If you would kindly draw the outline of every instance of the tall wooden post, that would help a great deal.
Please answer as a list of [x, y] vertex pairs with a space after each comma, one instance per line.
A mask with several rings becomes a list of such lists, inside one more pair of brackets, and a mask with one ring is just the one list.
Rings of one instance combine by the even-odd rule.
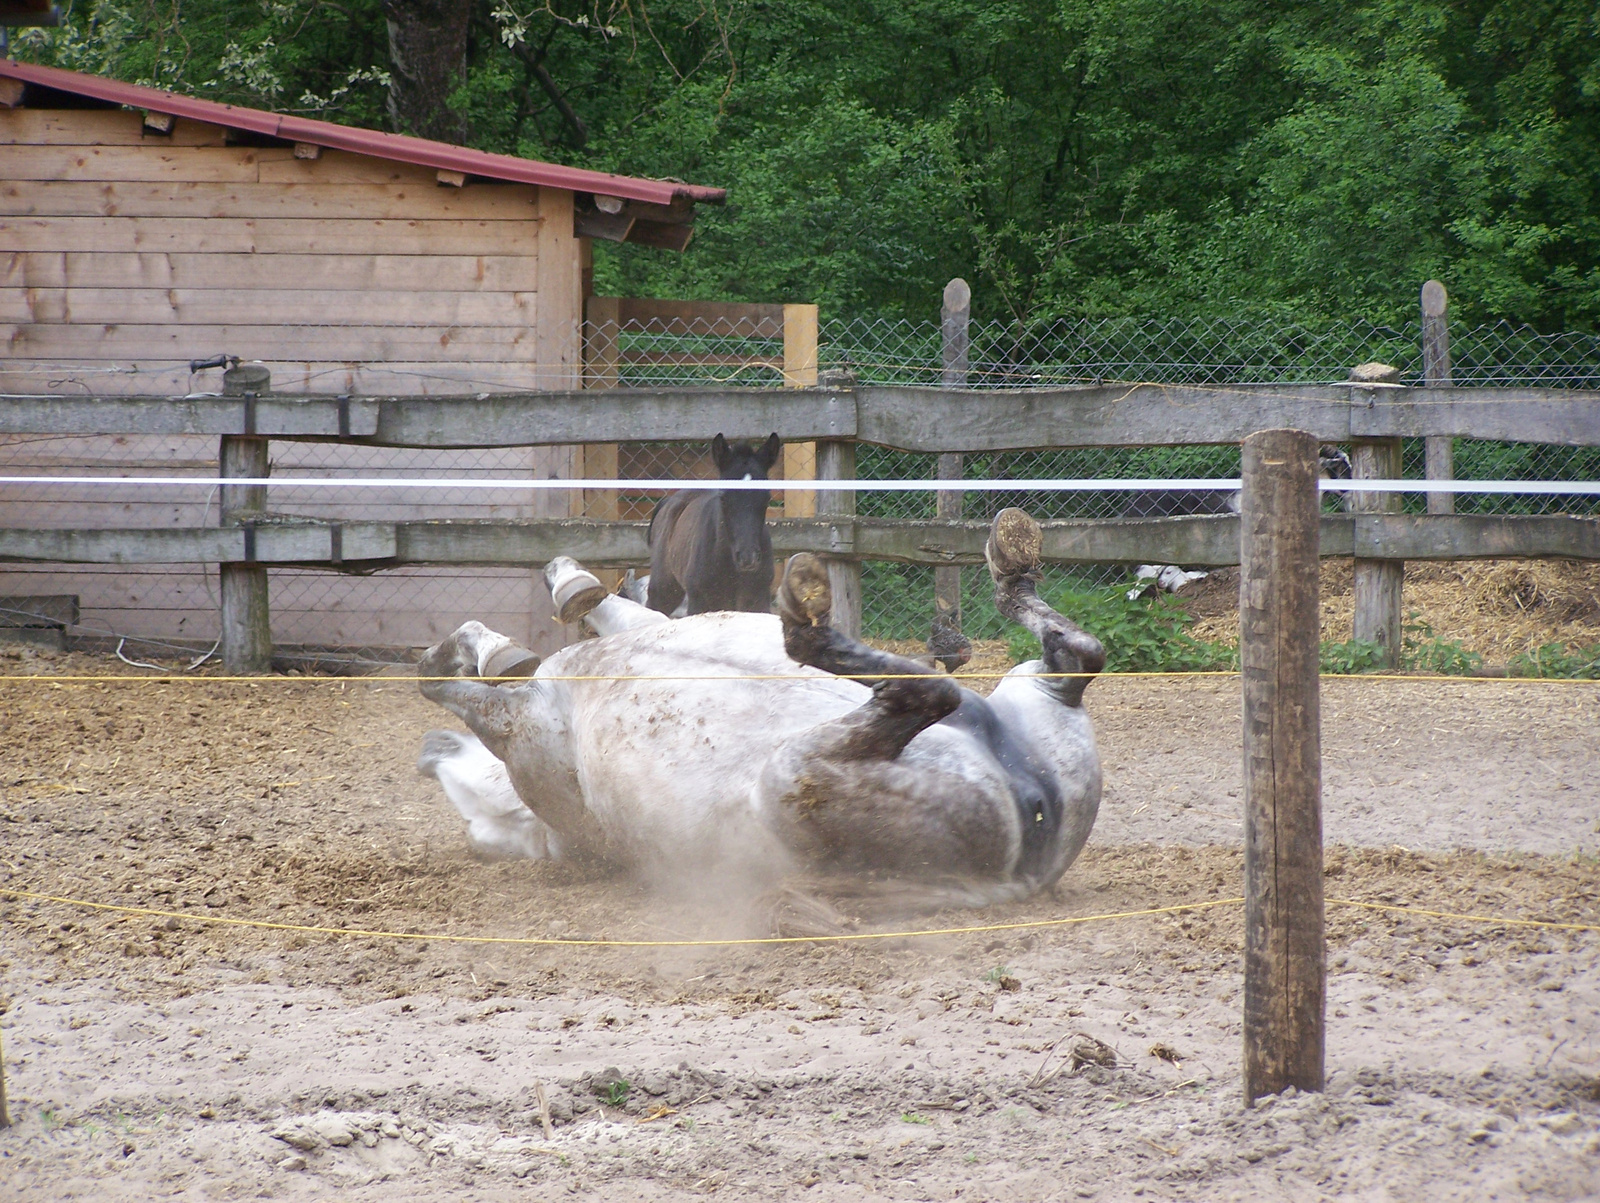
[[[1354, 559], [1354, 638], [1378, 643], [1384, 650], [1384, 665], [1397, 667], [1403, 639], [1402, 595], [1405, 566], [1403, 560], [1358, 558]], [[1397, 438], [1353, 441], [1351, 457], [1353, 479], [1399, 479], [1402, 475], [1402, 442]], [[1403, 507], [1399, 493], [1351, 492], [1347, 508], [1353, 513], [1397, 512]], [[1398, 384], [1399, 370], [1384, 364], [1368, 363], [1351, 370], [1351, 380], [1361, 384], [1384, 386]], [[1365, 390], [1355, 389], [1352, 404], [1382, 404], [1383, 387]]]
[[1310, 432], [1271, 430], [1251, 434], [1243, 444], [1240, 613], [1245, 823], [1244, 1095], [1247, 1104], [1292, 1085], [1301, 1090], [1321, 1090], [1324, 1084], [1325, 956], [1320, 770], [1318, 563], [1318, 441]]
[[[1449, 387], [1452, 383], [1451, 361], [1448, 328], [1448, 295], [1443, 283], [1430, 279], [1423, 285], [1421, 293], [1422, 345], [1425, 384], [1429, 387]], [[1425, 440], [1425, 478], [1431, 480], [1453, 480], [1453, 437], [1445, 436], [1428, 436]], [[1430, 492], [1426, 495], [1428, 514], [1450, 514], [1454, 512], [1454, 493]]]
[[[784, 304], [783, 310], [784, 353], [783, 384], [789, 388], [813, 388], [818, 384], [819, 306], [812, 304]], [[785, 480], [817, 479], [817, 445], [812, 442], [786, 444], [783, 454], [783, 473]], [[818, 513], [817, 494], [812, 490], [795, 490], [784, 492], [783, 513], [784, 518], [811, 517]]]
[[[861, 637], [862, 570], [860, 561], [854, 559], [828, 558], [828, 563], [833, 602], [831, 622], [835, 628], [854, 638]], [[853, 522], [856, 510], [855, 492], [828, 490], [817, 493], [818, 517], [840, 520], [831, 532], [830, 545], [839, 552], [854, 555]], [[856, 478], [856, 446], [854, 441], [830, 440], [817, 443], [817, 480], [852, 480]], [[831, 387], [851, 387], [854, 379], [839, 373], [842, 379], [827, 381]]]
[[[272, 651], [267, 570], [253, 562], [254, 524], [266, 511], [266, 486], [222, 486], [220, 490], [221, 524], [246, 527], [246, 559], [240, 563], [225, 563], [220, 566], [221, 618], [221, 647], [226, 671], [237, 676], [270, 671]], [[240, 399], [245, 415], [244, 436], [223, 435], [218, 456], [221, 477], [265, 478], [269, 471], [268, 439], [254, 436], [255, 399], [270, 391], [270, 370], [258, 365], [242, 365], [224, 373], [223, 394]]]
[[[584, 389], [616, 388], [620, 380], [620, 298], [591, 296], [585, 299]], [[617, 443], [582, 445], [581, 464], [576, 465], [580, 476], [591, 479], [614, 479], [618, 476], [619, 456]], [[585, 490], [579, 503], [581, 508], [574, 516], [614, 520], [619, 517], [617, 489]]]
[[[970, 288], [965, 280], [957, 278], [950, 281], [944, 290], [941, 315], [942, 357], [942, 385], [948, 388], [965, 388], [968, 382], [971, 297]], [[958, 632], [961, 628], [961, 567], [935, 567], [935, 617]], [[936, 515], [941, 520], [961, 520], [963, 508], [963, 493], [958, 490], [940, 490], [936, 496]], [[962, 477], [963, 457], [960, 452], [939, 454], [936, 471], [938, 479], [959, 481]]]

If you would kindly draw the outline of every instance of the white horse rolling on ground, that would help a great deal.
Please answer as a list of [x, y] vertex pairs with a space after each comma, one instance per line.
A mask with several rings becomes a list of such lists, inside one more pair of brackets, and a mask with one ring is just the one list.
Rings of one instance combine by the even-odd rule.
[[1008, 509], [996, 516], [985, 548], [998, 608], [1041, 639], [1042, 658], [1016, 666], [985, 699], [921, 662], [871, 648], [831, 627], [827, 565], [806, 553], [787, 562], [773, 614], [714, 612], [674, 620], [607, 590], [574, 560], [560, 557], [545, 573], [562, 622], [584, 619], [601, 637], [571, 645], [544, 662], [479, 623], [468, 623], [427, 652], [419, 667], [422, 693], [462, 718], [472, 734], [435, 730], [426, 739], [418, 768], [437, 779], [465, 819], [474, 848], [487, 856], [580, 859], [623, 866], [661, 884], [769, 889], [795, 872], [916, 895], [927, 905], [982, 905], [1050, 888], [1076, 859], [1093, 827], [1101, 793], [1101, 769], [1082, 694], [1105, 660], [1101, 644], [1039, 598], [1040, 527], [1022, 510]]

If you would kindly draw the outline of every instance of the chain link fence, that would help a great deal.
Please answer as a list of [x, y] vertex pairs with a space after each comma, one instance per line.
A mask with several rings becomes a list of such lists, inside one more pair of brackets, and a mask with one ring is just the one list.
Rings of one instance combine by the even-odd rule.
[[[1073, 319], [1030, 325], [971, 323], [968, 385], [979, 390], [1105, 382], [1199, 385], [1329, 383], [1344, 380], [1354, 364], [1377, 360], [1396, 366], [1406, 383], [1421, 383], [1421, 324], [1386, 326], [1353, 321], [1317, 328], [1282, 321], [1230, 319]], [[286, 567], [270, 571], [274, 640], [293, 656], [358, 664], [400, 662], [470, 617], [537, 644], [546, 599], [534, 565], [524, 568], [400, 568], [366, 576]], [[601, 383], [623, 386], [770, 386], [810, 382], [797, 366], [849, 370], [861, 384], [938, 385], [943, 373], [939, 322], [857, 319], [822, 322], [808, 363], [771, 320], [684, 320], [624, 323], [607, 346]], [[83, 610], [78, 636], [111, 640], [126, 636], [149, 655], [205, 647], [217, 638], [217, 567], [6, 565], [0, 595], [79, 593]], [[602, 501], [565, 492], [490, 491], [459, 501], [380, 491], [353, 496], [284, 487], [271, 493], [275, 513], [326, 519], [608, 517], [646, 519], [659, 494], [623, 488]], [[597, 476], [580, 448], [420, 451], [274, 442], [273, 475]], [[1600, 334], [1545, 334], [1507, 323], [1451, 330], [1453, 381], [1458, 386], [1600, 388]], [[964, 456], [963, 479], [1233, 477], [1240, 471], [1237, 446], [1050, 450]], [[0, 439], [0, 471], [217, 475], [216, 439], [40, 437]], [[216, 498], [197, 491], [173, 496], [41, 486], [0, 495], [0, 522], [13, 526], [136, 527], [214, 525]], [[965, 494], [962, 516], [983, 521], [1005, 506], [1021, 505], [1040, 518], [1106, 519], [1214, 512], [1224, 495], [1197, 491], [1044, 493], [1018, 490]], [[1595, 480], [1600, 477], [1600, 449], [1456, 440], [1454, 469], [1459, 479]], [[879, 639], [923, 639], [933, 616], [933, 568], [871, 562], [863, 572], [864, 633]], [[935, 494], [874, 492], [867, 481], [934, 478], [936, 456], [859, 447], [857, 512], [876, 518], [935, 517]], [[618, 479], [707, 477], [713, 474], [704, 444], [634, 443], [615, 448]], [[1458, 513], [1600, 513], [1596, 498], [1457, 495]], [[965, 626], [970, 637], [991, 639], [1005, 633], [980, 568], [962, 572]], [[1128, 578], [1133, 566], [1116, 564], [1053, 571], [1053, 582], [1088, 589]], [[1406, 475], [1422, 477], [1422, 440], [1406, 441]], [[1413, 494], [1404, 503], [1421, 512], [1426, 499]], [[773, 517], [783, 514], [782, 493], [774, 495]]]

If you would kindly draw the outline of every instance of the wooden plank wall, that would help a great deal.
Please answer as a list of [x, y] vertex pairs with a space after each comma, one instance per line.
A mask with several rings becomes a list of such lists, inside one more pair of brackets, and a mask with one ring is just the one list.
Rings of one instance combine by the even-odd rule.
[[[293, 148], [233, 146], [222, 127], [178, 119], [170, 136], [145, 134], [141, 114], [122, 111], [0, 109], [0, 392], [186, 393], [218, 391], [220, 371], [189, 372], [188, 360], [224, 353], [267, 363], [276, 389], [284, 392], [448, 394], [578, 386], [581, 374], [581, 266], [568, 192], [515, 184], [440, 185], [434, 170], [330, 150], [297, 159]], [[525, 571], [440, 568], [364, 577], [273, 570], [274, 637], [281, 643], [421, 646], [472, 616], [549, 651], [555, 637], [541, 583]], [[0, 594], [79, 593], [84, 627], [157, 637], [214, 638], [216, 575], [197, 566], [150, 570], [9, 566], [0, 575]], [[42, 487], [0, 491], [0, 524], [20, 526], [187, 526], [218, 519], [208, 493]], [[216, 474], [216, 439], [27, 438], [0, 442], [0, 464], [8, 474]], [[339, 471], [398, 475], [571, 474], [573, 453], [562, 448], [440, 453], [275, 443], [274, 473]], [[273, 491], [274, 510], [323, 517], [545, 517], [568, 512], [566, 494], [514, 492], [426, 498], [400, 491], [340, 495]]]

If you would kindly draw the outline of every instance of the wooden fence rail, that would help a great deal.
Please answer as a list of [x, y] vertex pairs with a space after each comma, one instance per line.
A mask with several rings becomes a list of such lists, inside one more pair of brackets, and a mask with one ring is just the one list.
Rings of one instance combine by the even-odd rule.
[[[254, 527], [170, 529], [0, 529], [0, 562], [131, 564], [252, 563], [359, 572], [404, 565], [519, 566], [541, 564], [558, 555], [574, 555], [592, 567], [620, 568], [648, 563], [647, 523], [580, 519], [514, 521], [318, 522], [277, 519]], [[1600, 517], [1365, 514], [1338, 514], [1320, 519], [1321, 556], [1422, 560], [1557, 557], [1600, 560]], [[1219, 568], [1239, 564], [1239, 519], [1230, 515], [1142, 520], [1044, 521], [1043, 559], [1051, 564], [1167, 563]], [[772, 521], [773, 550], [780, 557], [807, 550], [844, 562], [883, 561], [939, 567], [981, 565], [988, 524], [976, 521], [879, 519], [847, 516]]]
[[1017, 451], [1055, 448], [1237, 444], [1256, 429], [1302, 429], [1327, 442], [1398, 437], [1453, 437], [1577, 446], [1600, 446], [1600, 390], [1517, 388], [1430, 388], [1353, 384], [1262, 386], [1095, 385], [1019, 391], [995, 391], [907, 386], [784, 389], [650, 388], [463, 396], [193, 398], [57, 396], [0, 398], [0, 434], [210, 434], [421, 448], [479, 448], [571, 444], [598, 441], [704, 441], [719, 430], [730, 438], [759, 438], [776, 429], [784, 440], [850, 440], [924, 453]]
[[[950, 458], [961, 453], [1083, 447], [1241, 443], [1254, 430], [1290, 427], [1325, 442], [1391, 446], [1399, 437], [1486, 439], [1574, 446], [1600, 446], [1600, 390], [1413, 388], [1368, 381], [1316, 386], [1224, 386], [1099, 385], [1014, 391], [840, 385], [785, 389], [647, 388], [438, 397], [321, 397], [252, 393], [211, 397], [0, 397], [0, 434], [218, 436], [224, 476], [246, 474], [237, 447], [264, 449], [268, 439], [411, 448], [477, 448], [706, 440], [716, 432], [755, 439], [775, 430], [789, 443], [815, 443], [818, 478], [854, 480], [856, 444], [863, 442]], [[314, 522], [253, 506], [229, 507], [221, 528], [84, 530], [0, 529], [0, 561], [133, 564], [218, 562], [265, 598], [258, 565], [277, 564], [363, 572], [403, 565], [530, 565], [567, 553], [603, 569], [646, 563], [645, 523], [598, 520]], [[1373, 509], [1322, 518], [1320, 552], [1383, 565], [1418, 559], [1549, 556], [1600, 559], [1600, 517], [1409, 515]], [[820, 493], [815, 517], [776, 521], [772, 539], [779, 555], [808, 549], [829, 557], [844, 630], [858, 623], [861, 561], [882, 560], [949, 568], [982, 562], [984, 524], [945, 517], [933, 522], [858, 517], [854, 491]], [[1148, 521], [1045, 522], [1045, 559], [1056, 564], [1137, 562], [1216, 566], [1239, 563], [1240, 534], [1237, 517], [1192, 517]], [[265, 601], [222, 616], [239, 627], [233, 664], [242, 669], [265, 661]]]

